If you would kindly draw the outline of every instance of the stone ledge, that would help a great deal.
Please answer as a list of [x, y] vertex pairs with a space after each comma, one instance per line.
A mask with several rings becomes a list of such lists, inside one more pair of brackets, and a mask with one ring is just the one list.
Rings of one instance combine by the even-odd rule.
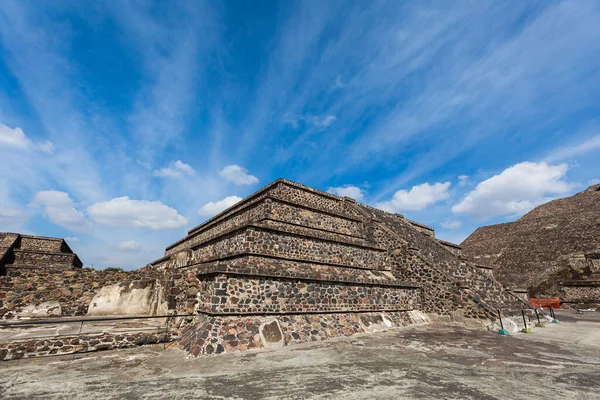
[[[241, 256], [227, 260], [223, 260], [201, 263], [180, 268], [187, 270], [196, 268], [201, 271], [196, 273], [200, 275], [222, 274], [259, 277], [291, 279], [353, 284], [358, 284], [368, 286], [380, 286], [418, 288], [422, 286], [414, 283], [396, 281], [392, 274], [387, 271], [362, 269], [358, 271], [349, 268], [345, 271], [338, 266], [326, 265], [313, 265], [309, 262], [300, 262], [296, 260], [284, 260], [254, 254]], [[351, 272], [369, 275], [380, 275], [382, 280], [348, 276], [343, 276]], [[289, 268], [294, 266], [303, 269], [300, 271]], [[330, 271], [317, 271], [326, 268]], [[291, 264], [284, 267], [284, 263]]]
[[179, 333], [175, 331], [170, 332], [146, 333], [125, 333], [117, 334], [105, 333], [97, 335], [85, 335], [65, 337], [57, 337], [6, 342], [0, 344], [0, 361], [16, 360], [18, 359], [70, 354], [135, 347], [150, 344], [155, 344], [167, 342], [172, 342], [179, 337]]
[[[213, 220], [209, 220], [193, 229], [188, 232], [187, 236], [173, 243], [166, 248], [167, 253], [171, 249], [186, 242], [187, 241], [213, 227], [214, 225], [234, 217], [245, 210], [269, 199], [273, 201], [291, 205], [300, 208], [317, 212], [344, 219], [362, 223], [362, 219], [348, 214], [338, 213], [312, 206], [308, 206], [304, 204], [287, 199], [283, 199], [273, 194], [265, 193], [264, 196], [249, 200], [243, 207], [238, 203], [234, 207], [238, 206], [242, 207], [236, 210], [231, 210], [230, 214], [224, 215], [217, 219]], [[245, 224], [232, 228], [233, 229], [239, 228], [245, 226]], [[345, 234], [333, 232], [344, 236]], [[331, 232], [331, 231], [322, 230], [327, 232]], [[215, 235], [217, 238], [220, 234]], [[347, 236], [358, 236], [352, 235], [346, 235]]]
[[217, 257], [179, 267], [180, 268], [187, 268], [196, 265], [205, 264], [217, 261], [224, 261], [239, 258], [245, 256], [254, 256], [287, 261], [292, 261], [308, 263], [318, 265], [323, 265], [354, 270], [373, 271], [390, 271], [373, 268], [361, 267], [353, 265], [324, 262], [301, 258], [295, 258], [279, 256], [274, 256], [270, 254], [264, 254], [259, 252], [241, 251], [240, 252], [228, 254], [224, 256]]

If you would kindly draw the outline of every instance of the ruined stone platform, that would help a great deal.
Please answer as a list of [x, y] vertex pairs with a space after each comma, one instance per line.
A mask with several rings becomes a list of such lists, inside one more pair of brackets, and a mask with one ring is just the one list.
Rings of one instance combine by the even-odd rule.
[[81, 268], [83, 265], [78, 256], [73, 252], [64, 239], [57, 238], [27, 235], [15, 233], [0, 233], [0, 276], [5, 275], [9, 269], [30, 269], [45, 268], [62, 269]]
[[198, 316], [186, 322], [179, 344], [193, 355], [221, 353], [262, 346], [281, 345], [386, 329], [415, 323], [409, 312], [418, 312], [481, 320], [495, 319], [499, 308], [505, 314], [520, 314], [521, 309], [531, 306], [495, 281], [489, 268], [481, 268], [460, 258], [460, 246], [436, 240], [433, 229], [403, 217], [359, 204], [351, 198], [340, 197], [283, 179], [279, 179], [188, 232], [187, 236], [167, 248], [164, 257], [150, 264], [152, 269], [166, 273], [168, 309], [177, 314], [193, 313]]

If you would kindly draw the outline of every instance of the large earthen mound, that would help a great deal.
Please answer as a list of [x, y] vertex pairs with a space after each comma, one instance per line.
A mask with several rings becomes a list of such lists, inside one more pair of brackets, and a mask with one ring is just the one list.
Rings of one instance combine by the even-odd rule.
[[515, 222], [488, 226], [479, 228], [461, 244], [463, 256], [477, 263], [493, 267], [495, 278], [507, 285], [527, 287], [532, 296], [559, 294], [557, 282], [564, 280], [579, 280], [592, 278], [599, 272], [594, 258], [600, 247], [600, 185], [595, 185], [573, 196], [548, 202], [534, 209]]

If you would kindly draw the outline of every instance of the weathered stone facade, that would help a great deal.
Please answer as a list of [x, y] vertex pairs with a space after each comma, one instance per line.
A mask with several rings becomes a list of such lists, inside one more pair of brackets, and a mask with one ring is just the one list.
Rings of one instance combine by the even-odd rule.
[[558, 282], [570, 280], [600, 280], [600, 256], [596, 263], [594, 254], [600, 254], [600, 185], [594, 185], [577, 194], [567, 198], [551, 201], [536, 208], [514, 222], [488, 226], [479, 228], [462, 243], [462, 255], [473, 262], [493, 267], [495, 277], [505, 285], [527, 288], [531, 297], [562, 295]]
[[[125, 288], [139, 288], [146, 303], [152, 294], [157, 303], [167, 304], [160, 314], [180, 315], [174, 323], [183, 329], [177, 343], [193, 356], [216, 354], [258, 347], [274, 347], [364, 332], [371, 332], [425, 321], [427, 314], [486, 322], [496, 318], [499, 309], [504, 316], [520, 315], [521, 309], [530, 307], [521, 294], [508, 290], [496, 281], [490, 267], [473, 264], [462, 258], [460, 245], [435, 240], [434, 229], [392, 214], [298, 184], [280, 179], [191, 230], [185, 238], [168, 247], [164, 257], [139, 270], [130, 273], [84, 270], [58, 255], [71, 255], [63, 242], [30, 237], [5, 235], [0, 238], [13, 255], [34, 246], [38, 252], [56, 257], [38, 258], [36, 267], [6, 262], [5, 276], [0, 277], [0, 319], [18, 318], [27, 307], [42, 303], [59, 306], [63, 316], [85, 315], [92, 305], [103, 313], [107, 305], [93, 305], [97, 298], [120, 296], [121, 286], [106, 286], [130, 282]], [[44, 341], [0, 347], [4, 358], [14, 358], [93, 349], [126, 347], [140, 340], [108, 336], [103, 339], [93, 339], [79, 350], [68, 340], [50, 345]], [[26, 260], [28, 256], [23, 254], [17, 259]], [[122, 295], [117, 302], [130, 298]]]
[[481, 320], [495, 319], [499, 308], [505, 314], [517, 314], [529, 304], [496, 282], [490, 268], [474, 265], [460, 258], [460, 246], [435, 240], [433, 229], [405, 218], [356, 203], [353, 199], [339, 197], [288, 181], [280, 179], [204, 223], [190, 230], [185, 238], [168, 247], [164, 257], [152, 263], [152, 268], [166, 275], [169, 308], [176, 314], [193, 313], [198, 314], [185, 328], [179, 343], [193, 355], [212, 354], [270, 345], [261, 330], [265, 325], [272, 342], [286, 344], [369, 331], [371, 326], [382, 329], [412, 323], [408, 313], [417, 310], [432, 314], [453, 315]]
[[137, 347], [143, 345], [171, 342], [177, 338], [179, 333], [172, 331], [170, 332], [159, 332], [155, 333], [139, 332], [116, 334], [107, 333], [91, 335], [86, 334], [82, 335], [41, 339], [37, 339], [18, 341], [0, 342], [0, 361], [15, 360], [19, 359], [89, 352], [95, 351]]
[[59, 269], [82, 268], [82, 263], [75, 253], [74, 254], [64, 239], [37, 236], [25, 235], [14, 233], [0, 233], [0, 276], [6, 275], [7, 268], [48, 268]]
[[600, 304], [600, 280], [582, 280], [578, 281], [568, 281], [560, 282], [561, 296], [565, 303], [578, 304]]
[[140, 281], [156, 279], [156, 275], [151, 269], [145, 268], [127, 273], [114, 271], [95, 271], [77, 268], [69, 269], [8, 267], [6, 276], [0, 276], [0, 319], [17, 319], [26, 307], [50, 301], [58, 301], [61, 307], [63, 317], [79, 316], [86, 315], [91, 301], [95, 294], [104, 286], [127, 281]]

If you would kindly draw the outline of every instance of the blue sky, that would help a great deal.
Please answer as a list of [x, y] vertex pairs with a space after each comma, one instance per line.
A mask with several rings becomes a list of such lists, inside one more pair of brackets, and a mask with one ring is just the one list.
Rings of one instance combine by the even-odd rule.
[[230, 1], [226, 2], [24, 1], [3, 0], [0, 9], [0, 230], [66, 237], [86, 265], [137, 268], [162, 255], [167, 245], [184, 236], [186, 230], [280, 176], [401, 214], [434, 227], [438, 237], [459, 243], [478, 226], [514, 220], [540, 203], [575, 193], [600, 180], [600, 1], [417, 2], [383, 1]]

